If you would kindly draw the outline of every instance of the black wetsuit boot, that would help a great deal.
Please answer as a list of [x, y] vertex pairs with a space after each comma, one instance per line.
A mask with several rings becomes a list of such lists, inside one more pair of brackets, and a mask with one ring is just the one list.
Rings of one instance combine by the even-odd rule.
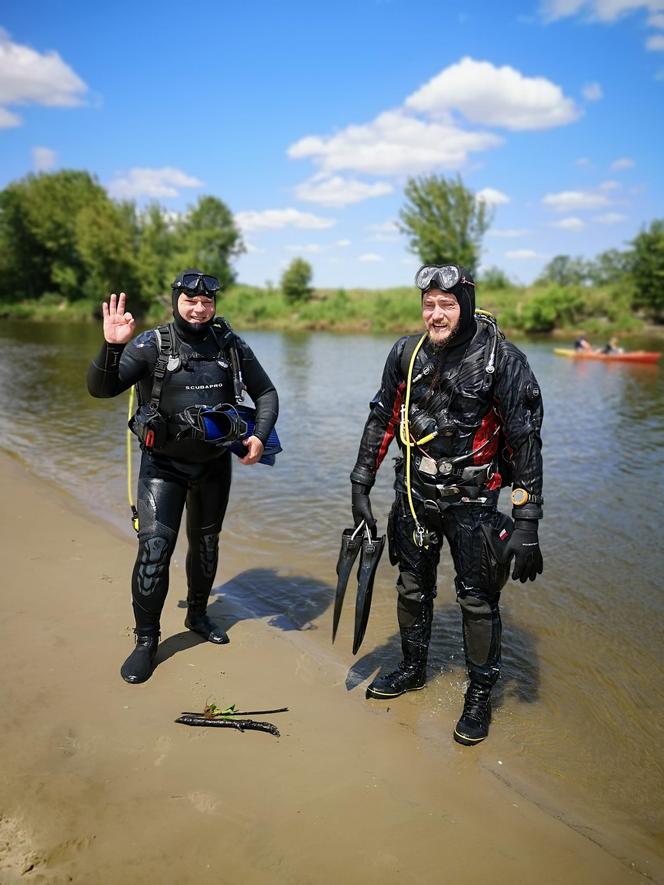
[[491, 704], [490, 700], [492, 685], [483, 683], [471, 678], [470, 682], [466, 691], [463, 711], [454, 731], [454, 737], [455, 741], [466, 746], [471, 746], [484, 740], [488, 735], [491, 716]]
[[366, 698], [387, 699], [397, 697], [406, 692], [423, 689], [426, 681], [426, 668], [433, 613], [433, 600], [428, 600], [422, 603], [414, 603], [399, 596], [397, 607], [403, 654], [403, 659], [395, 670], [374, 680], [366, 690]]
[[159, 642], [160, 634], [157, 627], [155, 631], [146, 632], [141, 629], [135, 629], [135, 636], [136, 646], [124, 663], [121, 668], [121, 675], [124, 680], [131, 684], [143, 683], [149, 679], [152, 673]]
[[193, 604], [188, 600], [188, 608], [185, 623], [186, 627], [202, 636], [205, 640], [218, 644], [225, 644], [230, 641], [228, 636], [222, 628], [216, 625], [211, 621], [206, 612], [206, 605], [207, 601], [201, 605], [197, 604]]

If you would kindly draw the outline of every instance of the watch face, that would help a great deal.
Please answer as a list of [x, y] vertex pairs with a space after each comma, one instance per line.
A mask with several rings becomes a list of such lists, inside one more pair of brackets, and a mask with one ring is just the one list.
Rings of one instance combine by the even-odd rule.
[[515, 489], [512, 493], [512, 503], [516, 506], [520, 506], [524, 504], [528, 501], [528, 492], [523, 489]]

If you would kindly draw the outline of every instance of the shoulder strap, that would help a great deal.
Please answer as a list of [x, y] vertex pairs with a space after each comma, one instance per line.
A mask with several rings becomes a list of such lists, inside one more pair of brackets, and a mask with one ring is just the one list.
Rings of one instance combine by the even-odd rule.
[[234, 397], [238, 404], [244, 402], [244, 392], [246, 389], [242, 374], [240, 358], [237, 345], [238, 337], [234, 332], [227, 320], [223, 317], [217, 317], [212, 326], [212, 330], [219, 345], [221, 351], [228, 350], [230, 358], [233, 379]]
[[411, 359], [421, 337], [421, 335], [412, 335], [407, 338], [401, 355], [400, 364], [401, 373], [404, 379], [406, 380]]
[[166, 324], [158, 327], [155, 331], [159, 347], [159, 353], [155, 368], [153, 375], [153, 383], [150, 402], [151, 407], [155, 411], [159, 410], [162, 388], [166, 372], [168, 361], [173, 351], [174, 337], [171, 324]]

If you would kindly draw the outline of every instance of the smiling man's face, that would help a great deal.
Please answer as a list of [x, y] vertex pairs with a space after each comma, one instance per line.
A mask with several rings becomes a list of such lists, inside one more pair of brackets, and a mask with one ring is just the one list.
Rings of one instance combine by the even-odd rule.
[[460, 306], [454, 294], [436, 289], [431, 289], [424, 294], [422, 306], [422, 312], [423, 320], [431, 341], [435, 345], [441, 345], [446, 343], [454, 333], [460, 322]]

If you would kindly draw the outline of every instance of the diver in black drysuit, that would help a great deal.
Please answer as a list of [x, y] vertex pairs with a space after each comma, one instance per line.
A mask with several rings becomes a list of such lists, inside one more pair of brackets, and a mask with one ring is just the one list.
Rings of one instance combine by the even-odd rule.
[[[197, 292], [187, 292], [176, 285], [187, 274], [202, 274], [196, 270], [182, 272], [173, 288], [173, 341], [177, 359], [169, 361], [161, 392], [159, 410], [164, 420], [165, 438], [149, 448], [143, 443], [137, 495], [139, 548], [132, 576], [132, 599], [136, 625], [136, 647], [121, 669], [122, 677], [130, 683], [143, 682], [151, 675], [160, 633], [160, 615], [168, 591], [170, 559], [174, 549], [184, 506], [186, 502], [188, 550], [185, 566], [188, 586], [186, 626], [214, 643], [227, 643], [229, 637], [207, 617], [206, 608], [218, 563], [218, 540], [226, 509], [231, 483], [231, 455], [228, 450], [198, 438], [189, 438], [177, 416], [190, 406], [213, 406], [235, 402], [231, 361], [228, 349], [220, 345], [221, 331], [210, 321], [196, 324], [185, 320], [178, 311], [178, 299], [183, 293], [193, 299], [197, 293], [214, 299], [214, 292], [207, 292], [201, 282]], [[160, 346], [156, 330], [145, 331], [125, 345], [105, 342], [88, 370], [88, 391], [95, 397], [113, 397], [137, 383], [139, 406], [150, 402]], [[248, 345], [237, 336], [233, 336], [239, 359], [244, 384], [256, 407], [254, 435], [264, 446], [278, 415], [278, 392]]]
[[[396, 461], [395, 500], [388, 522], [388, 540], [391, 562], [399, 567], [397, 611], [404, 658], [395, 671], [375, 679], [367, 689], [367, 697], [386, 699], [424, 687], [439, 558], [444, 538], [449, 545], [456, 574], [456, 596], [462, 612], [464, 647], [469, 681], [463, 713], [453, 734], [458, 742], [471, 746], [487, 736], [490, 718], [490, 692], [500, 673], [501, 644], [500, 593], [509, 575], [510, 559], [514, 556], [514, 578], [534, 580], [543, 568], [536, 527], [542, 515], [542, 466], [540, 430], [543, 413], [540, 389], [523, 352], [504, 339], [491, 316], [475, 313], [474, 283], [467, 269], [446, 266], [442, 269], [459, 276], [456, 284], [446, 290], [432, 267], [420, 279], [423, 302], [427, 295], [453, 295], [460, 307], [457, 329], [441, 347], [426, 337], [413, 363], [409, 411], [409, 437], [412, 441], [410, 487], [415, 519], [408, 498], [405, 460], [409, 455], [399, 435], [410, 361], [421, 336], [399, 338], [387, 358], [380, 389], [372, 402], [352, 476], [354, 522], [375, 526], [368, 495], [395, 431], [403, 455]], [[511, 482], [514, 524], [497, 510], [500, 487]], [[431, 433], [436, 433], [430, 441], [415, 445]]]

